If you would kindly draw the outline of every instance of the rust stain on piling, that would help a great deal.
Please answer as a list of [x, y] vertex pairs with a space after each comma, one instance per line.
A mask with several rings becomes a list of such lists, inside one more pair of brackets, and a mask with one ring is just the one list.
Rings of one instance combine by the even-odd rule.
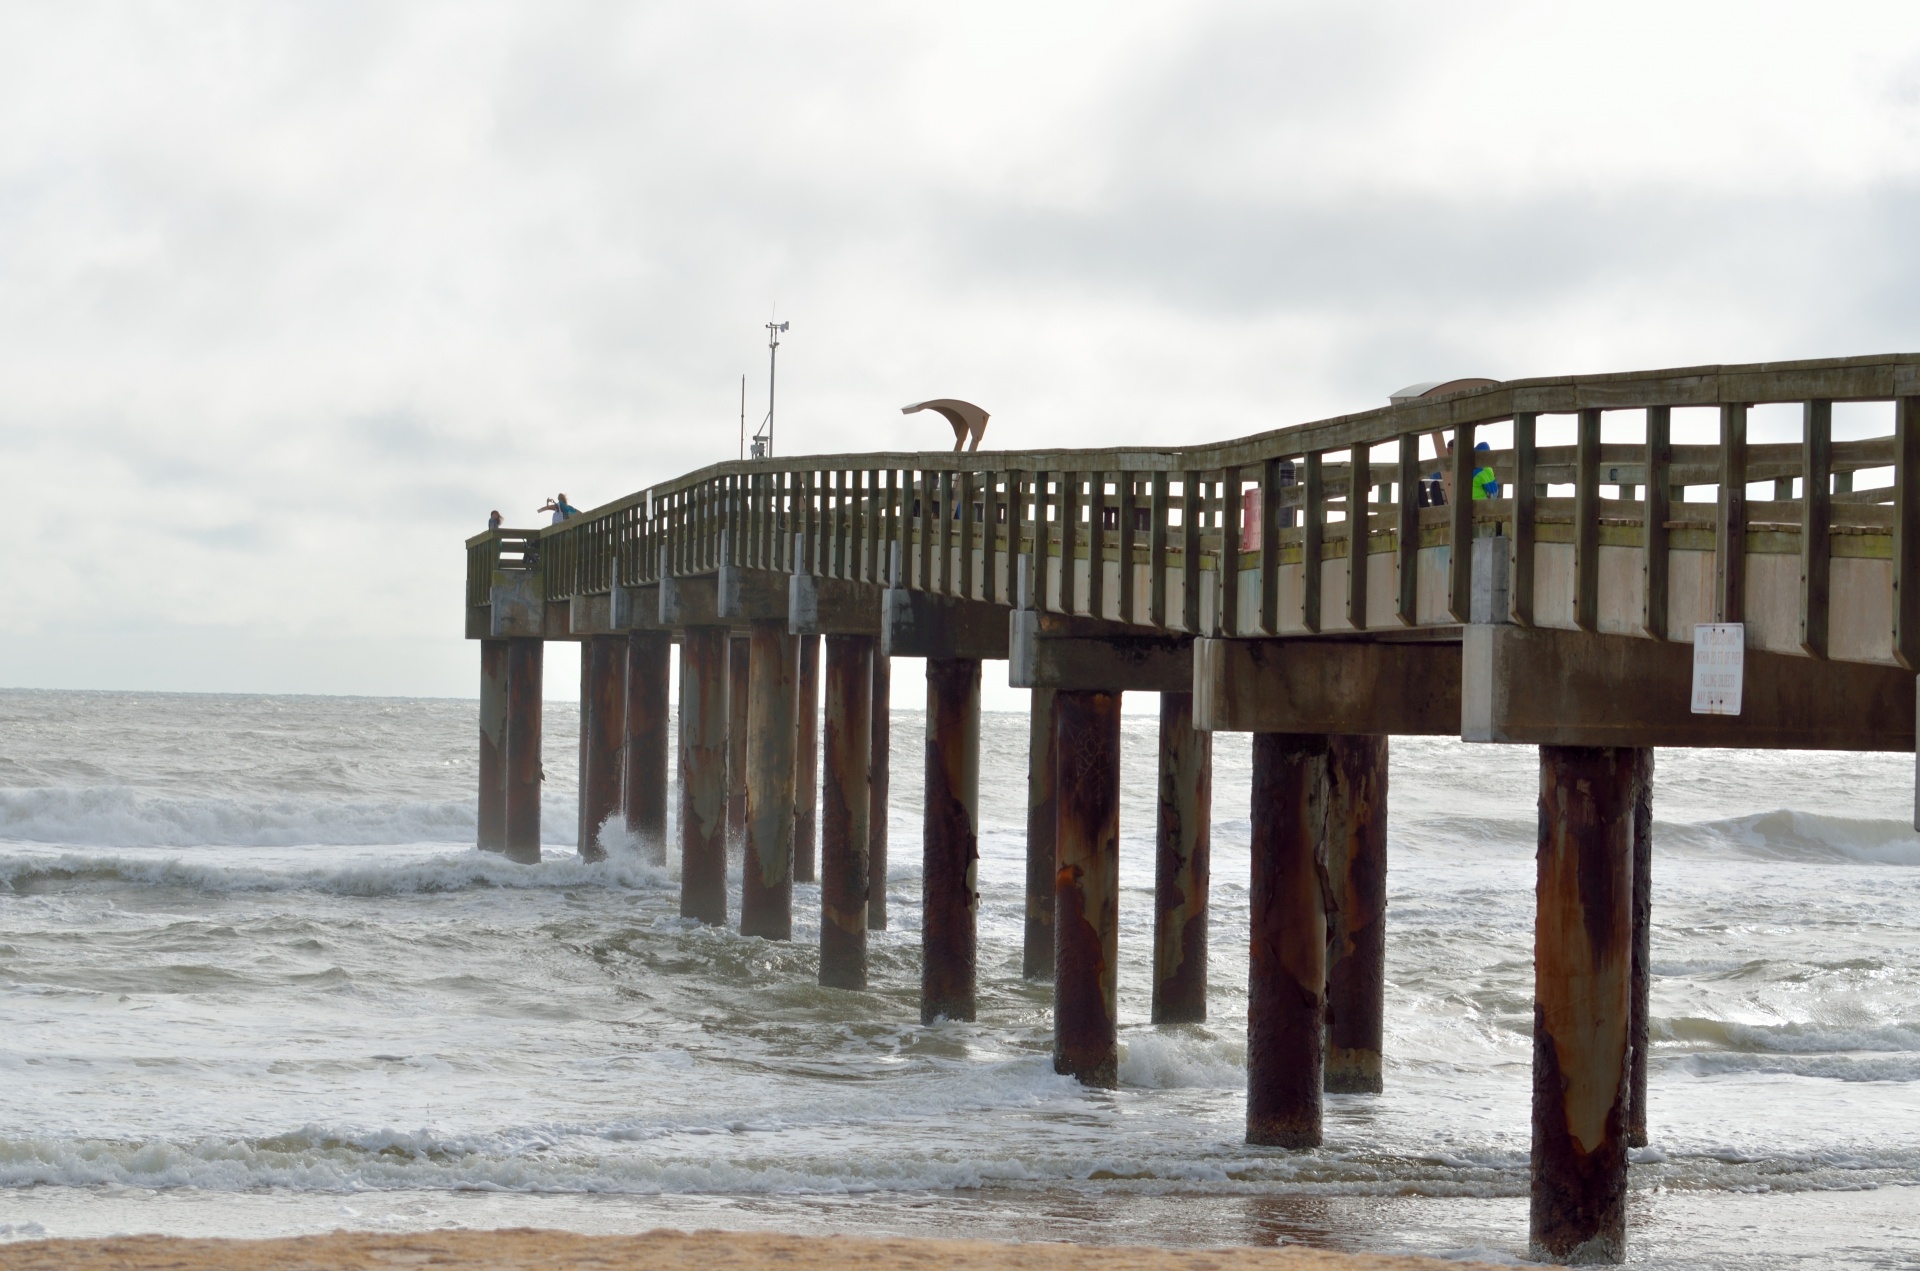
[[543, 641], [536, 638], [515, 638], [508, 641], [508, 703], [506, 729], [507, 784], [505, 802], [505, 850], [509, 859], [522, 863], [538, 863], [541, 858], [542, 709]]
[[690, 626], [683, 631], [681, 650], [680, 714], [680, 756], [681, 774], [680, 829], [682, 872], [681, 915], [719, 926], [727, 921], [726, 887], [729, 741], [729, 639], [727, 629], [715, 626]]
[[867, 911], [869, 930], [885, 930], [887, 926], [888, 813], [890, 774], [890, 659], [876, 647], [872, 659], [872, 728], [869, 764], [870, 808], [869, 817], [869, 874]]
[[1155, 1024], [1196, 1023], [1206, 1020], [1208, 901], [1210, 870], [1211, 733], [1194, 731], [1192, 723], [1193, 694], [1162, 692], [1159, 737], [1159, 792], [1156, 845], [1154, 968], [1152, 1019]]
[[1324, 1088], [1331, 1092], [1381, 1092], [1387, 852], [1388, 739], [1383, 736], [1335, 735], [1329, 738], [1327, 812], [1327, 870], [1332, 893], [1328, 916], [1327, 1025]]
[[1073, 1075], [1087, 1085], [1111, 1087], [1117, 1084], [1117, 1010], [1119, 741], [1121, 693], [1060, 690], [1053, 697], [1056, 724], [1055, 1027], [1054, 1065], [1057, 1072]]
[[622, 767], [621, 751], [625, 735], [625, 639], [619, 636], [594, 635], [582, 647], [582, 743], [579, 803], [578, 852], [585, 861], [603, 860], [607, 853], [601, 834], [607, 821], [619, 810]]
[[821, 637], [817, 635], [796, 636], [799, 649], [798, 700], [796, 719], [794, 862], [793, 875], [796, 882], [816, 882], [816, 846], [818, 835], [820, 657]]
[[1620, 1261], [1624, 1255], [1633, 879], [1633, 819], [1638, 767], [1632, 748], [1542, 746], [1535, 946], [1536, 981], [1530, 1243], [1534, 1256], [1570, 1261]]
[[923, 1024], [942, 1018], [972, 1021], [975, 1017], [977, 875], [978, 855], [977, 833], [980, 664], [976, 659], [927, 659], [927, 707], [923, 841], [923, 953], [921, 1015]]
[[477, 836], [477, 846], [483, 851], [504, 852], [506, 845], [506, 738], [508, 703], [508, 641], [481, 640], [481, 691], [480, 695]]
[[1645, 1146], [1648, 1141], [1647, 1118], [1647, 1068], [1649, 1048], [1652, 827], [1652, 802], [1654, 771], [1654, 749], [1635, 748], [1635, 789], [1633, 823], [1633, 944], [1630, 977], [1630, 1035], [1629, 1146]]
[[1253, 743], [1248, 1062], [1247, 1142], [1293, 1148], [1317, 1147], [1322, 1140], [1324, 992], [1326, 974], [1325, 853], [1325, 799], [1328, 740], [1323, 734], [1255, 734]]
[[821, 794], [822, 830], [821, 873], [821, 950], [819, 980], [823, 986], [859, 989], [867, 987], [867, 961], [871, 718], [875, 640], [870, 636], [836, 635], [826, 637], [825, 780]]
[[671, 641], [666, 632], [633, 632], [626, 637], [626, 691], [622, 810], [627, 829], [639, 843], [646, 859], [658, 865], [666, 862], [669, 726], [668, 706]]
[[728, 771], [727, 835], [729, 847], [739, 848], [744, 842], [746, 833], [747, 785], [747, 754], [749, 691], [750, 639], [744, 636], [731, 636], [728, 643], [728, 732], [727, 739]]
[[741, 934], [780, 940], [792, 938], [792, 861], [798, 661], [798, 642], [783, 619], [751, 623], [746, 753], [746, 832], [742, 876]]
[[1023, 955], [1023, 975], [1025, 979], [1045, 981], [1053, 978], [1055, 953], [1054, 923], [1056, 787], [1054, 689], [1037, 688], [1031, 691], [1027, 834], [1027, 855]]

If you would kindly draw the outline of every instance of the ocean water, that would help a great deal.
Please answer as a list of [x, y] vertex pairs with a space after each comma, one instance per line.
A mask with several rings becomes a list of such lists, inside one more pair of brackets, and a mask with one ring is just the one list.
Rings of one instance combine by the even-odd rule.
[[[920, 716], [896, 711], [889, 932], [874, 934], [870, 992], [817, 987], [818, 888], [796, 887], [797, 938], [779, 945], [681, 921], [675, 875], [626, 853], [590, 866], [572, 856], [575, 713], [548, 704], [547, 862], [526, 868], [472, 850], [476, 705], [464, 701], [0, 692], [0, 1239], [132, 1231], [219, 1235], [524, 1223], [602, 1232], [672, 1225], [1197, 1244], [1286, 1242], [1516, 1260], [1526, 1245], [1535, 753], [1397, 738], [1392, 753], [1386, 1094], [1328, 1097], [1325, 1148], [1295, 1153], [1243, 1144], [1249, 790], [1247, 738], [1216, 739], [1211, 1023], [1164, 1032], [1148, 1025], [1154, 719], [1126, 718], [1120, 1089], [1091, 1092], [1050, 1071], [1049, 989], [1019, 979], [1026, 719], [991, 713], [982, 721], [981, 1013], [977, 1023], [917, 1024]], [[1909, 826], [1915, 768], [1911, 756], [1661, 751], [1657, 759], [1651, 1147], [1634, 1153], [1629, 1245], [1633, 1264], [1664, 1267], [1892, 1266], [1920, 1262], [1920, 842]]]

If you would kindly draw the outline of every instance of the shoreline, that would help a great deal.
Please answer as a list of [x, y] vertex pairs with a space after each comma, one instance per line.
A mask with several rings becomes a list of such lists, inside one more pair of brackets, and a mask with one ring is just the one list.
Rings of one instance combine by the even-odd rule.
[[599, 1236], [532, 1228], [389, 1233], [352, 1231], [257, 1240], [144, 1235], [85, 1239], [52, 1239], [0, 1245], [0, 1271], [70, 1271], [107, 1265], [119, 1271], [177, 1271], [202, 1267], [214, 1271], [369, 1271], [426, 1265], [455, 1265], [499, 1271], [544, 1268], [646, 1267], [651, 1271], [751, 1271], [777, 1265], [783, 1271], [844, 1271], [848, 1268], [918, 1266], [987, 1271], [1433, 1271], [1491, 1266], [1406, 1255], [1344, 1253], [1300, 1246], [1183, 1248], [1075, 1244], [1062, 1241], [1018, 1243], [914, 1237], [885, 1237], [656, 1229], [639, 1235]]

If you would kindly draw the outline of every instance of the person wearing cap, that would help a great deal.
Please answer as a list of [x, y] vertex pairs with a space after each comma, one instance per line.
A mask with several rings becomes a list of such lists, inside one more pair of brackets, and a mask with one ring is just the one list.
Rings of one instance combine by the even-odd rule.
[[[1471, 498], [1475, 500], [1500, 498], [1501, 487], [1491, 463], [1491, 446], [1482, 440], [1475, 445], [1475, 461], [1471, 481]], [[1431, 435], [1441, 467], [1436, 475], [1444, 492], [1444, 502], [1453, 498], [1452, 445], [1441, 432], [1435, 430]]]

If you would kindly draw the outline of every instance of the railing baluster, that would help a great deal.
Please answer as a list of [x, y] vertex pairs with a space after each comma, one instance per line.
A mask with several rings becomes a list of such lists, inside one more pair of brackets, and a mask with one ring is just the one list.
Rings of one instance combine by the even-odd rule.
[[1284, 459], [1270, 458], [1262, 464], [1260, 481], [1259, 630], [1269, 635], [1278, 635], [1280, 623], [1279, 614], [1280, 506], [1283, 495], [1282, 475]]
[[1812, 657], [1825, 658], [1828, 650], [1831, 498], [1831, 400], [1810, 400], [1804, 406], [1802, 485], [1800, 624], [1799, 644]]
[[1093, 617], [1104, 618], [1106, 593], [1104, 571], [1106, 556], [1105, 512], [1106, 508], [1106, 473], [1097, 471], [1088, 474], [1088, 518], [1087, 522], [1089, 575], [1087, 593], [1088, 612]]
[[1322, 453], [1312, 450], [1304, 456], [1302, 569], [1302, 622], [1308, 632], [1319, 632], [1322, 628], [1322, 589], [1325, 504]]
[[1368, 496], [1371, 490], [1370, 445], [1361, 441], [1350, 448], [1347, 505], [1348, 535], [1348, 576], [1347, 621], [1354, 630], [1364, 630], [1367, 626], [1368, 553], [1371, 518]]
[[1669, 564], [1669, 532], [1665, 524], [1669, 517], [1671, 453], [1671, 408], [1666, 406], [1648, 407], [1646, 414], [1646, 489], [1643, 504], [1643, 601], [1642, 628], [1649, 637], [1663, 641], [1668, 636]]
[[1746, 445], [1748, 405], [1728, 403], [1721, 406], [1720, 480], [1716, 521], [1715, 556], [1715, 621], [1722, 623], [1742, 622], [1744, 609], [1747, 462]]
[[1474, 548], [1473, 489], [1475, 426], [1469, 423], [1455, 425], [1452, 447], [1452, 466], [1449, 548], [1449, 611], [1455, 622], [1471, 623], [1472, 569]]
[[1420, 492], [1419, 434], [1401, 435], [1399, 446], [1399, 503], [1396, 520], [1397, 618], [1403, 625], [1412, 626], [1417, 623], [1418, 577], [1418, 554], [1420, 543]]
[[1601, 411], [1593, 408], [1580, 410], [1577, 423], [1574, 528], [1574, 622], [1583, 631], [1596, 631], [1598, 627], [1599, 544], [1598, 539], [1600, 505]]
[[1004, 473], [1006, 496], [1006, 534], [1007, 542], [1005, 568], [1001, 578], [1001, 602], [1010, 605], [1018, 605], [1018, 560], [1023, 551], [1023, 526], [1025, 519], [1025, 494], [1022, 470], [1014, 469]]
[[1070, 616], [1076, 612], [1078, 596], [1077, 561], [1080, 526], [1079, 516], [1080, 476], [1077, 472], [1061, 472], [1058, 484], [1058, 499], [1056, 533], [1060, 548], [1061, 574], [1059, 589], [1059, 611]]
[[1895, 411], [1892, 549], [1893, 581], [1892, 614], [1892, 652], [1901, 665], [1910, 670], [1920, 670], [1920, 397], [1910, 396], [1897, 399]]
[[950, 589], [953, 593], [969, 599], [973, 598], [973, 568], [972, 555], [976, 537], [973, 510], [974, 476], [971, 472], [954, 473], [951, 479], [955, 502], [954, 509], [958, 519], [957, 532], [958, 545], [957, 558], [957, 589]]
[[1536, 413], [1521, 412], [1514, 415], [1514, 513], [1513, 576], [1510, 582], [1511, 609], [1514, 622], [1531, 626], [1534, 621], [1534, 597], [1537, 500], [1536, 459]]
[[1189, 634], [1198, 634], [1200, 610], [1200, 574], [1201, 530], [1200, 509], [1203, 505], [1199, 472], [1186, 471], [1181, 474], [1183, 578], [1181, 613], [1182, 629]]
[[1170, 514], [1170, 477], [1166, 470], [1156, 470], [1151, 476], [1149, 519], [1149, 624], [1160, 629], [1168, 628], [1167, 585], [1168, 526]]
[[1124, 471], [1117, 474], [1116, 500], [1118, 580], [1117, 587], [1118, 620], [1130, 624], [1138, 623], [1136, 593], [1137, 589], [1135, 556], [1136, 532], [1136, 472]]
[[1240, 624], [1240, 550], [1243, 534], [1241, 471], [1236, 468], [1228, 468], [1223, 473], [1221, 505], [1221, 556], [1218, 629], [1220, 635], [1227, 636], [1243, 634]]

